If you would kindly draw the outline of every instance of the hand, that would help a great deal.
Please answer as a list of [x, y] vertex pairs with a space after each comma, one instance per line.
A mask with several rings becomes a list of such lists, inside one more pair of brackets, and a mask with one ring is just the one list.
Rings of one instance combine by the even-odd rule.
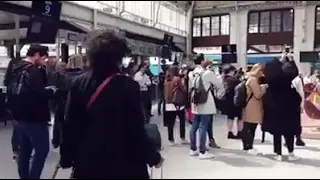
[[160, 161], [155, 167], [156, 168], [161, 168], [163, 166], [164, 160], [162, 157]]
[[48, 86], [44, 88], [47, 90], [52, 90], [54, 94], [55, 92], [56, 94], [57, 88], [56, 86], [55, 86]]

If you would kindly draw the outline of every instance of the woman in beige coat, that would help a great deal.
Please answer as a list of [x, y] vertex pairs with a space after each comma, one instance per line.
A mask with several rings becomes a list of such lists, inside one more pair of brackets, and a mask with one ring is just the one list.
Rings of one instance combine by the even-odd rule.
[[263, 76], [263, 65], [259, 64], [255, 64], [252, 68], [250, 72], [248, 74], [248, 78], [246, 82], [247, 94], [247, 104], [245, 108], [244, 108], [242, 112], [242, 116], [244, 123], [242, 140], [243, 142], [243, 146], [244, 150], [251, 154], [257, 155], [259, 153], [253, 147], [253, 145], [255, 134], [256, 129], [258, 124], [261, 124], [263, 119], [263, 112], [262, 97], [266, 91], [267, 85], [260, 85], [259, 82], [259, 78]]

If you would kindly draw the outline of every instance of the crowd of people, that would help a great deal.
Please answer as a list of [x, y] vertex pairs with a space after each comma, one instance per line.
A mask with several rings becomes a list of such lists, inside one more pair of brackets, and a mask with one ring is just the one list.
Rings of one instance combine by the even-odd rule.
[[[294, 153], [294, 143], [296, 138], [296, 145], [304, 146], [301, 136], [301, 123], [300, 114], [303, 107], [304, 92], [303, 88], [304, 80], [298, 73], [298, 69], [291, 56], [287, 55], [280, 59], [276, 58], [265, 64], [256, 64], [247, 72], [230, 65], [224, 65], [219, 71], [214, 71], [212, 61], [207, 61], [202, 53], [194, 59], [194, 68], [183, 65], [162, 66], [157, 81], [148, 74], [148, 63], [143, 62], [134, 74], [131, 70], [122, 71], [122, 60], [131, 50], [122, 34], [113, 30], [98, 30], [88, 35], [86, 56], [78, 55], [71, 56], [67, 63], [59, 62], [50, 67], [50, 61], [45, 62], [48, 57], [48, 48], [40, 45], [31, 45], [25, 59], [16, 62], [8, 68], [5, 83], [8, 89], [8, 106], [15, 122], [13, 134], [13, 149], [18, 166], [19, 177], [23, 179], [35, 178], [39, 180], [50, 148], [48, 124], [53, 113], [54, 119], [52, 144], [56, 148], [60, 147], [60, 167], [65, 168], [73, 168], [73, 178], [149, 178], [147, 166], [160, 168], [165, 161], [146, 132], [145, 125], [150, 123], [152, 106], [150, 88], [153, 83], [157, 83], [159, 92], [158, 115], [163, 114], [163, 125], [168, 129], [168, 141], [172, 147], [177, 143], [174, 136], [175, 123], [179, 122], [180, 144], [190, 145], [190, 156], [197, 156], [201, 159], [209, 159], [214, 157], [207, 149], [207, 135], [210, 148], [220, 148], [213, 136], [213, 120], [218, 112], [227, 116], [228, 139], [242, 139], [243, 150], [254, 155], [260, 154], [254, 147], [255, 131], [260, 123], [262, 130], [273, 135], [274, 139], [273, 143], [276, 160], [282, 160], [282, 135], [289, 152], [289, 160], [296, 160]], [[186, 131], [186, 123], [192, 124], [188, 138]]]

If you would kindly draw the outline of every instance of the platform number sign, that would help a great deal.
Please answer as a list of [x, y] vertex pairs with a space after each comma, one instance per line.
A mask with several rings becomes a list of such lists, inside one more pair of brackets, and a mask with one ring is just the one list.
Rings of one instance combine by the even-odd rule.
[[44, 17], [45, 18], [49, 18], [52, 20], [59, 20], [60, 18], [61, 6], [62, 6], [61, 2], [57, 1], [33, 1], [32, 4], [32, 13], [36, 16]]
[[44, 10], [43, 15], [50, 16], [52, 16], [51, 12], [52, 6], [52, 1], [44, 1]]

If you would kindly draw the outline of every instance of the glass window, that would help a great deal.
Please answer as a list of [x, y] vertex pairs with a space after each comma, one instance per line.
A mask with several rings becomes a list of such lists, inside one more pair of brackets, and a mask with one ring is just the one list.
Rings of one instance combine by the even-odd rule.
[[249, 13], [249, 33], [258, 33], [258, 29], [259, 15], [258, 13]]
[[317, 7], [316, 10], [316, 30], [320, 30], [320, 7]]
[[212, 16], [211, 19], [211, 34], [212, 36], [216, 36], [219, 35], [220, 24], [219, 20], [219, 16]]
[[221, 35], [229, 35], [230, 21], [230, 16], [228, 15], [224, 15], [222, 16], [221, 17]]
[[281, 30], [281, 11], [272, 11], [271, 14], [271, 32], [280, 32]]
[[283, 18], [282, 16], [283, 20], [283, 31], [286, 32], [293, 31], [293, 10], [289, 10], [287, 11], [283, 11]]
[[270, 21], [270, 12], [268, 11], [266, 12], [261, 12], [260, 15], [260, 33], [269, 33]]
[[210, 36], [210, 17], [203, 17], [202, 20], [202, 34], [203, 38], [205, 36]]
[[194, 18], [193, 21], [193, 37], [200, 37], [201, 35], [201, 18]]

